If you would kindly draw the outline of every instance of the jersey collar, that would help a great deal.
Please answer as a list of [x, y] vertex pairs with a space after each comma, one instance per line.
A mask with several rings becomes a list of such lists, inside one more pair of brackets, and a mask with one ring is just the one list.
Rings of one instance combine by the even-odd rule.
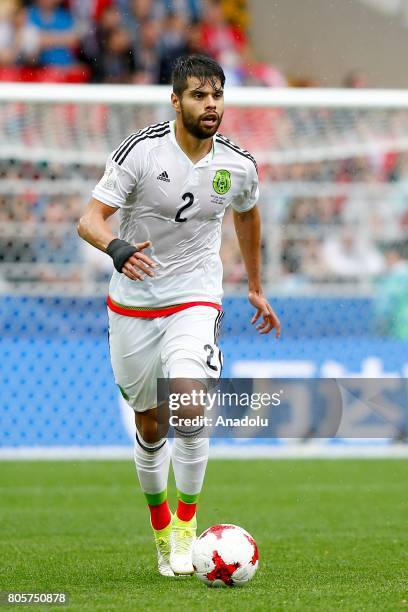
[[174, 120], [169, 122], [170, 124], [170, 138], [174, 145], [181, 154], [195, 167], [202, 166], [210, 164], [214, 157], [215, 153], [216, 139], [215, 140], [216, 134], [212, 137], [212, 145], [211, 149], [207, 155], [200, 160], [195, 164], [193, 163], [181, 148], [178, 143], [176, 139], [175, 130], [176, 121]]

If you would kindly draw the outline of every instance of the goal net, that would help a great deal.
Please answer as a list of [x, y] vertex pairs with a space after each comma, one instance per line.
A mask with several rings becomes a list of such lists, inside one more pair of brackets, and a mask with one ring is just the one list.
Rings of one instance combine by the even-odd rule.
[[[404, 92], [324, 90], [272, 90], [247, 88], [227, 90], [222, 132], [242, 147], [250, 151], [258, 162], [261, 184], [261, 208], [264, 224], [264, 281], [275, 294], [295, 291], [314, 294], [333, 292], [370, 293], [375, 279], [385, 268], [386, 249], [396, 246], [403, 250], [408, 219], [407, 192], [408, 158], [408, 95]], [[75, 235], [75, 223], [103, 169], [108, 154], [131, 132], [172, 117], [168, 88], [115, 86], [13, 85], [0, 87], [0, 161], [1, 173], [0, 280], [8, 292], [66, 293], [104, 293], [111, 263], [79, 242]], [[245, 276], [232, 230], [231, 220], [228, 214], [224, 224], [223, 256], [227, 291], [240, 291], [244, 286]]]

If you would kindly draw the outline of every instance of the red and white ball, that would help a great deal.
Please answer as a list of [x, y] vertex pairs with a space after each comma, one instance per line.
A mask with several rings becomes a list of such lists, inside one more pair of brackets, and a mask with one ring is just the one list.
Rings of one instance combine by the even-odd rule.
[[250, 534], [240, 527], [230, 524], [219, 524], [211, 527], [204, 531], [196, 540], [193, 549], [192, 559], [196, 577], [210, 587], [242, 586], [252, 579], [258, 567], [259, 559], [257, 544]]

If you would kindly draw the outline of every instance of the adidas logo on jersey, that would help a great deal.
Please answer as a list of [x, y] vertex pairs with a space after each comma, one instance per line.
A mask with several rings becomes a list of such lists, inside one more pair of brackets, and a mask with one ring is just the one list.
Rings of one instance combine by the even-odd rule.
[[170, 180], [167, 172], [165, 171], [162, 172], [162, 173], [157, 176], [157, 180], [165, 181], [166, 182], [170, 182]]

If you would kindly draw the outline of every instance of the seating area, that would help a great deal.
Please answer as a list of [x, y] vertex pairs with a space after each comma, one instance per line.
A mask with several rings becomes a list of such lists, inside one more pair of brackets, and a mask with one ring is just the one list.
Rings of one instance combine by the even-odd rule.
[[174, 60], [181, 55], [191, 53], [204, 53], [216, 59], [224, 66], [229, 84], [237, 85], [286, 86], [287, 80], [277, 67], [260, 62], [254, 55], [248, 34], [249, 17], [246, 0], [6, 0], [0, 4], [0, 81], [69, 82], [160, 84], [169, 83]]

